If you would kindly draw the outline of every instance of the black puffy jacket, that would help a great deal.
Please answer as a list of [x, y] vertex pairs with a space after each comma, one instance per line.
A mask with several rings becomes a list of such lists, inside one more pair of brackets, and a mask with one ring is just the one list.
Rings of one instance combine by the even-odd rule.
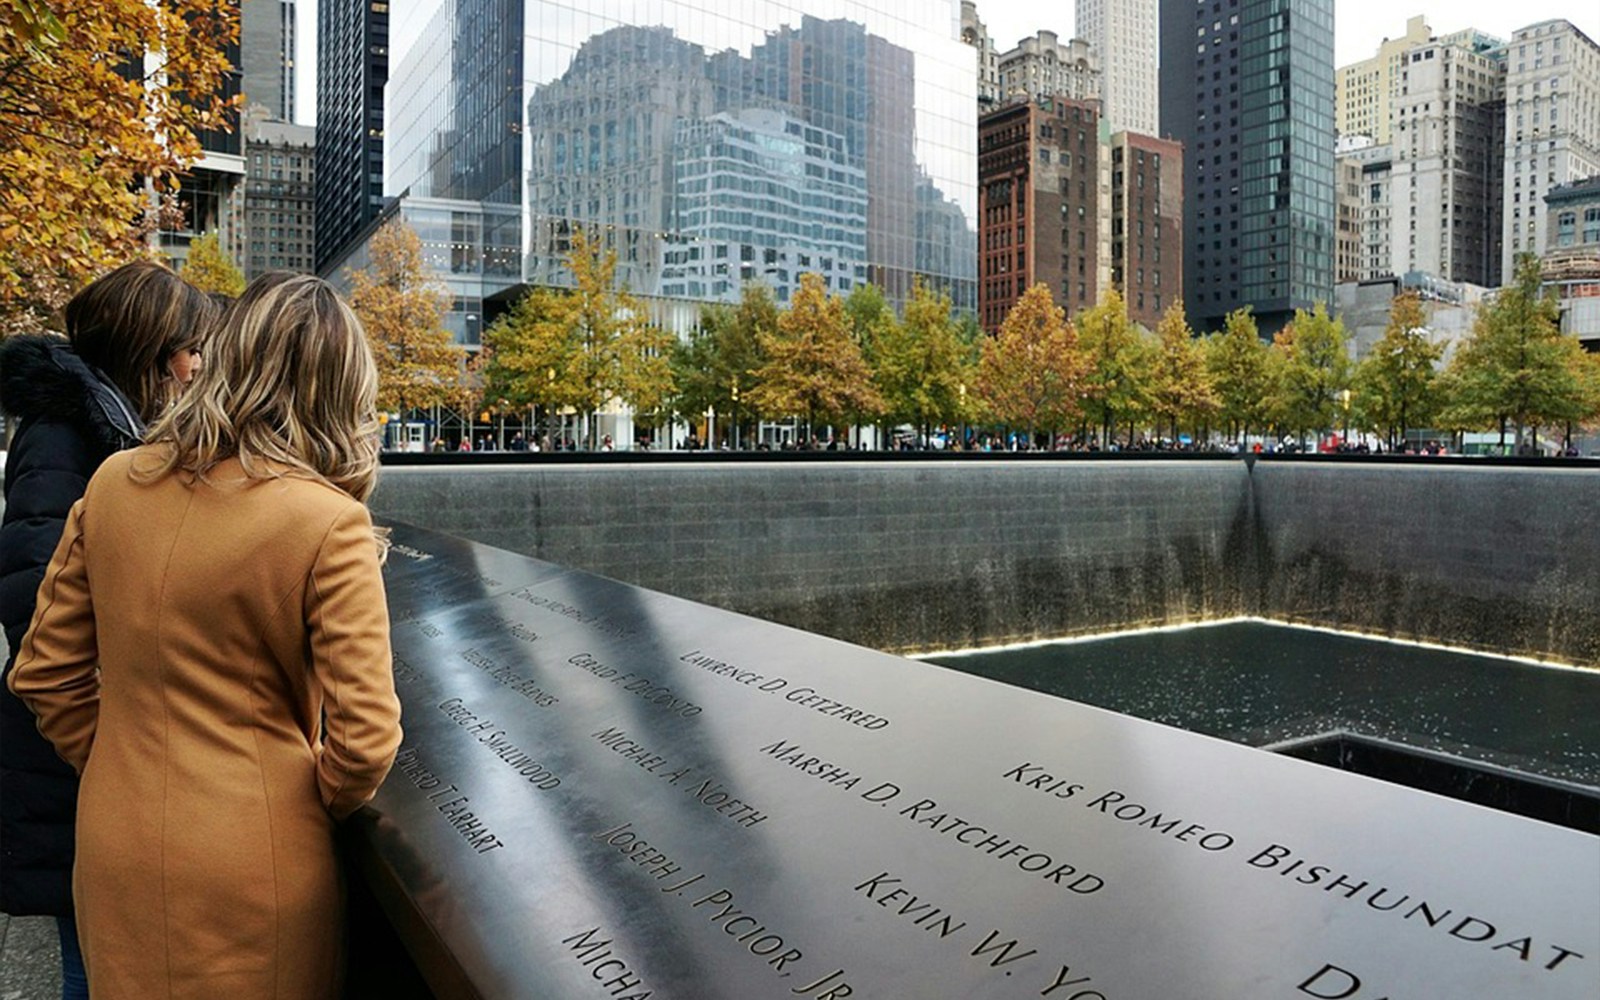
[[[20, 335], [0, 342], [0, 409], [20, 420], [5, 463], [5, 509], [0, 524], [0, 615], [9, 649], [3, 672], [8, 675], [33, 613], [36, 591], [62, 532], [69, 508], [80, 498], [93, 471], [114, 451], [135, 445], [144, 430], [130, 402], [104, 376], [83, 362], [62, 338]], [[0, 911], [13, 915], [69, 915], [72, 911], [70, 880], [74, 854], [74, 820], [79, 780], [36, 729], [32, 713], [0, 684]]]

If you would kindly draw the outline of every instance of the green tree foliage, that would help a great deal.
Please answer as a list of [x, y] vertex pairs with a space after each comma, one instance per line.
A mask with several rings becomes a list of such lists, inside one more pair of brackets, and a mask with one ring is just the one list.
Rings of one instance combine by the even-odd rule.
[[1089, 422], [1101, 430], [1103, 443], [1109, 445], [1117, 427], [1127, 424], [1131, 443], [1136, 422], [1147, 413], [1151, 404], [1156, 374], [1156, 358], [1151, 344], [1129, 318], [1124, 300], [1113, 288], [1106, 293], [1099, 305], [1080, 314], [1076, 322], [1081, 349], [1090, 364], [1085, 379], [1085, 410]]
[[581, 348], [571, 318], [569, 297], [565, 292], [547, 287], [535, 287], [522, 296], [484, 332], [483, 341], [489, 356], [484, 372], [487, 394], [519, 406], [536, 406], [554, 409], [577, 406], [582, 398], [565, 374], [577, 367], [575, 357]]
[[639, 415], [653, 414], [665, 408], [674, 391], [670, 334], [650, 325], [641, 302], [616, 285], [616, 252], [601, 249], [581, 227], [574, 229], [566, 264], [574, 277], [572, 289], [536, 288], [527, 294], [485, 334], [494, 354], [489, 368], [490, 392], [518, 402], [573, 409], [583, 416], [581, 434], [586, 441], [592, 437], [592, 415], [614, 400], [623, 402]]
[[1353, 404], [1364, 420], [1384, 435], [1391, 449], [1404, 439], [1409, 428], [1428, 425], [1437, 415], [1439, 399], [1437, 364], [1442, 356], [1442, 346], [1431, 342], [1420, 299], [1415, 292], [1403, 292], [1392, 301], [1389, 320], [1383, 336], [1357, 368], [1353, 378]]
[[1196, 437], [1218, 409], [1219, 403], [1206, 362], [1202, 343], [1196, 339], [1186, 320], [1182, 302], [1175, 302], [1164, 313], [1157, 329], [1157, 347], [1150, 398], [1150, 413], [1165, 428], [1170, 429], [1170, 437], [1176, 442], [1182, 427], [1188, 425], [1196, 430]]
[[1311, 313], [1297, 309], [1292, 324], [1276, 342], [1282, 352], [1276, 400], [1282, 424], [1297, 435], [1320, 432], [1334, 427], [1341, 412], [1341, 393], [1349, 387], [1351, 364], [1346, 343], [1348, 337], [1342, 321], [1329, 315], [1325, 304], [1318, 302]]
[[878, 361], [876, 353], [883, 338], [893, 335], [888, 331], [896, 322], [894, 311], [880, 289], [871, 283], [862, 283], [854, 286], [844, 300], [844, 309], [850, 325], [851, 333], [869, 366], [876, 367]]
[[767, 285], [753, 281], [743, 288], [738, 306], [718, 303], [703, 307], [699, 326], [675, 345], [672, 356], [677, 395], [673, 403], [678, 414], [693, 419], [710, 409], [727, 417], [726, 427], [737, 428], [750, 409], [748, 394], [754, 388], [756, 375], [763, 362], [760, 345], [760, 335], [776, 333], [779, 311]]
[[756, 384], [747, 395], [750, 404], [769, 418], [804, 416], [808, 432], [814, 439], [821, 422], [831, 424], [849, 418], [869, 418], [883, 411], [883, 400], [872, 384], [871, 373], [854, 338], [842, 299], [828, 294], [821, 276], [808, 273], [804, 275], [789, 307], [778, 317], [776, 333], [761, 333], [759, 340], [765, 360], [756, 374]]
[[182, 277], [201, 291], [236, 297], [242, 293], [246, 285], [245, 277], [228, 252], [222, 247], [217, 233], [213, 231], [204, 234], [191, 242], [188, 257], [182, 272]]
[[1260, 338], [1254, 318], [1248, 306], [1228, 313], [1223, 331], [1206, 340], [1206, 367], [1212, 378], [1219, 404], [1218, 415], [1236, 440], [1263, 426], [1269, 412], [1268, 399], [1271, 383], [1268, 349]]
[[377, 364], [379, 376], [379, 409], [400, 411], [403, 422], [413, 408], [448, 404], [460, 381], [464, 350], [455, 345], [443, 319], [451, 302], [447, 290], [429, 274], [417, 232], [397, 218], [381, 227], [370, 240], [370, 264], [366, 269], [350, 272], [350, 305], [363, 324]]
[[1463, 427], [1501, 427], [1502, 441], [1507, 423], [1515, 429], [1514, 440], [1521, 443], [1524, 429], [1548, 425], [1562, 425], [1582, 418], [1584, 395], [1576, 341], [1560, 334], [1556, 302], [1541, 291], [1540, 263], [1532, 254], [1525, 254], [1518, 258], [1514, 281], [1478, 310], [1472, 333], [1457, 351], [1450, 365], [1450, 422]]
[[1008, 313], [996, 337], [983, 341], [977, 375], [978, 390], [992, 417], [1003, 424], [1032, 433], [1040, 431], [1061, 432], [1074, 426], [1083, 416], [1083, 399], [1088, 364], [1079, 347], [1077, 333], [1053, 301], [1048, 286], [1037, 284], [1028, 289]]
[[948, 294], [934, 291], [919, 279], [905, 308], [904, 322], [894, 322], [892, 313], [886, 322], [877, 323], [878, 334], [874, 368], [875, 382], [885, 402], [887, 415], [895, 423], [906, 423], [918, 428], [925, 441], [936, 424], [955, 423], [962, 419], [963, 386], [966, 378], [965, 352]]

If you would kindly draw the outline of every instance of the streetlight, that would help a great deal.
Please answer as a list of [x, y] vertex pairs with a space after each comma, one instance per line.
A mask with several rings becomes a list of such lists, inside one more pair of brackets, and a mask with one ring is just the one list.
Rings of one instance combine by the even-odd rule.
[[1350, 428], [1350, 416], [1351, 392], [1350, 388], [1344, 388], [1339, 394], [1344, 416], [1344, 434], [1343, 443], [1346, 450], [1350, 450], [1349, 438]]
[[739, 399], [739, 386], [736, 374], [730, 374], [730, 392], [733, 408], [731, 429], [732, 433], [732, 449], [736, 451], [739, 449], [739, 428], [737, 420], [737, 414]]
[[958, 412], [960, 419], [960, 434], [959, 445], [961, 450], [965, 450], [967, 444], [966, 439], [966, 418], [967, 414], [966, 405], [967, 387], [963, 381], [958, 386], [958, 395], [959, 399]]

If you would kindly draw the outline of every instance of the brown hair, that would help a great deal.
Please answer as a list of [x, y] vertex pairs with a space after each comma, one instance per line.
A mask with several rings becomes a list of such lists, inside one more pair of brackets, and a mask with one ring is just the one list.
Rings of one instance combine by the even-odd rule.
[[247, 476], [257, 480], [295, 474], [330, 484], [363, 503], [375, 487], [378, 464], [377, 371], [360, 321], [325, 281], [308, 275], [274, 272], [259, 276], [225, 312], [209, 345], [207, 362], [176, 406], [151, 429], [146, 440], [170, 445], [156, 464], [137, 467], [134, 478], [148, 481], [179, 470], [202, 478], [221, 461], [237, 456]]
[[166, 267], [150, 260], [127, 263], [81, 289], [65, 306], [66, 333], [79, 357], [105, 374], [128, 397], [145, 422], [153, 421], [167, 409], [183, 388], [167, 370], [171, 357], [181, 350], [199, 350], [221, 310], [213, 302]]

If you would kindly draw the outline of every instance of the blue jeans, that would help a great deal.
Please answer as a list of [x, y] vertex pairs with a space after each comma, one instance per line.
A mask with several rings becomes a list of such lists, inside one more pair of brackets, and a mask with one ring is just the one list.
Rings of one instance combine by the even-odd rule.
[[61, 953], [62, 975], [62, 1000], [88, 1000], [89, 994], [85, 969], [76, 931], [74, 919], [70, 917], [57, 918]]

